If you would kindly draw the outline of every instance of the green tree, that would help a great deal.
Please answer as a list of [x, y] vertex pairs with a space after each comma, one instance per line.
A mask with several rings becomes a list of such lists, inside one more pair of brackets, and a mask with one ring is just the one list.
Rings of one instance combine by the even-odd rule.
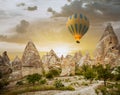
[[98, 75], [98, 79], [103, 79], [105, 87], [106, 86], [106, 82], [110, 77], [111, 79], [112, 74], [111, 73], [110, 65], [108, 64], [104, 65], [104, 66], [101, 64], [99, 64], [96, 68], [97, 73]]
[[28, 83], [32, 83], [33, 85], [37, 82], [39, 82], [39, 81], [42, 77], [43, 76], [37, 73], [30, 75], [27, 76], [27, 79]]
[[49, 71], [52, 75], [53, 73], [53, 76], [59, 76], [60, 74], [60, 70], [56, 69], [52, 69]]
[[90, 68], [90, 66], [85, 64], [81, 67], [84, 73], [85, 72], [89, 69], [87, 68]]
[[120, 80], [120, 66], [118, 66], [115, 70], [116, 74], [114, 75], [116, 80]]
[[97, 76], [97, 74], [93, 68], [90, 67], [88, 68], [87, 69], [84, 73], [83, 71], [83, 74], [86, 79], [90, 79], [90, 83], [92, 83], [93, 79]]

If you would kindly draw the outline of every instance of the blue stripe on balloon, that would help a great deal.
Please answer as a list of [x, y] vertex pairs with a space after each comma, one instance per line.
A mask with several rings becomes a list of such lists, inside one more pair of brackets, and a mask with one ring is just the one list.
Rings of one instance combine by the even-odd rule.
[[81, 13], [80, 16], [81, 20], [83, 17], [83, 15]]
[[71, 19], [72, 19], [72, 16], [68, 17]]
[[77, 18], [77, 14], [75, 14], [74, 16], [75, 20]]
[[79, 25], [75, 24], [75, 29], [77, 33], [78, 31], [78, 26]]

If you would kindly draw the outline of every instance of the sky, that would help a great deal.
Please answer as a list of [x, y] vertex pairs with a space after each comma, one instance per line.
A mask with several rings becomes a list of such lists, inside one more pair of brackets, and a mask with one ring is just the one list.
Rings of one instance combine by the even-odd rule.
[[[0, 54], [4, 51], [8, 51], [8, 56], [9, 54], [11, 58], [16, 56], [17, 55], [21, 56], [28, 41], [33, 41], [41, 55], [42, 55], [42, 53], [48, 52], [52, 49], [56, 52], [58, 56], [62, 55], [63, 54], [64, 56], [70, 53], [73, 53], [80, 50], [84, 53], [89, 51], [91, 55], [94, 53], [95, 47], [103, 33], [106, 26], [108, 22], [112, 23], [114, 30], [118, 37], [119, 40], [120, 38], [120, 0], [0, 0]], [[66, 26], [67, 18], [73, 14], [75, 13], [82, 13], [87, 16], [90, 22], [90, 27], [88, 31], [82, 38], [79, 44], [76, 43], [74, 38], [67, 29]]]

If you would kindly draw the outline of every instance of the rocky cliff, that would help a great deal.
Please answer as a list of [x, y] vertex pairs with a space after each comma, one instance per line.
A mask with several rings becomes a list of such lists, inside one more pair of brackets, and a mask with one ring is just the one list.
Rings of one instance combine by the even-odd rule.
[[118, 39], [115, 33], [111, 24], [109, 23], [105, 29], [105, 30], [96, 47], [95, 54], [95, 63], [108, 64], [109, 64], [113, 65], [115, 61], [119, 55], [119, 51], [120, 53], [119, 48], [119, 44]]

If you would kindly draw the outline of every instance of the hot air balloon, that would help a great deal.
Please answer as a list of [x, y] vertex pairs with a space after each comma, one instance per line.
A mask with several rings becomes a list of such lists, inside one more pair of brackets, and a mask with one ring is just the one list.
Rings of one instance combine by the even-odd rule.
[[89, 20], [88, 19], [85, 15], [81, 14], [73, 14], [72, 16], [68, 17], [68, 22], [67, 20], [66, 26], [72, 35], [74, 36], [77, 43], [80, 43], [80, 39], [82, 38], [89, 28]]

